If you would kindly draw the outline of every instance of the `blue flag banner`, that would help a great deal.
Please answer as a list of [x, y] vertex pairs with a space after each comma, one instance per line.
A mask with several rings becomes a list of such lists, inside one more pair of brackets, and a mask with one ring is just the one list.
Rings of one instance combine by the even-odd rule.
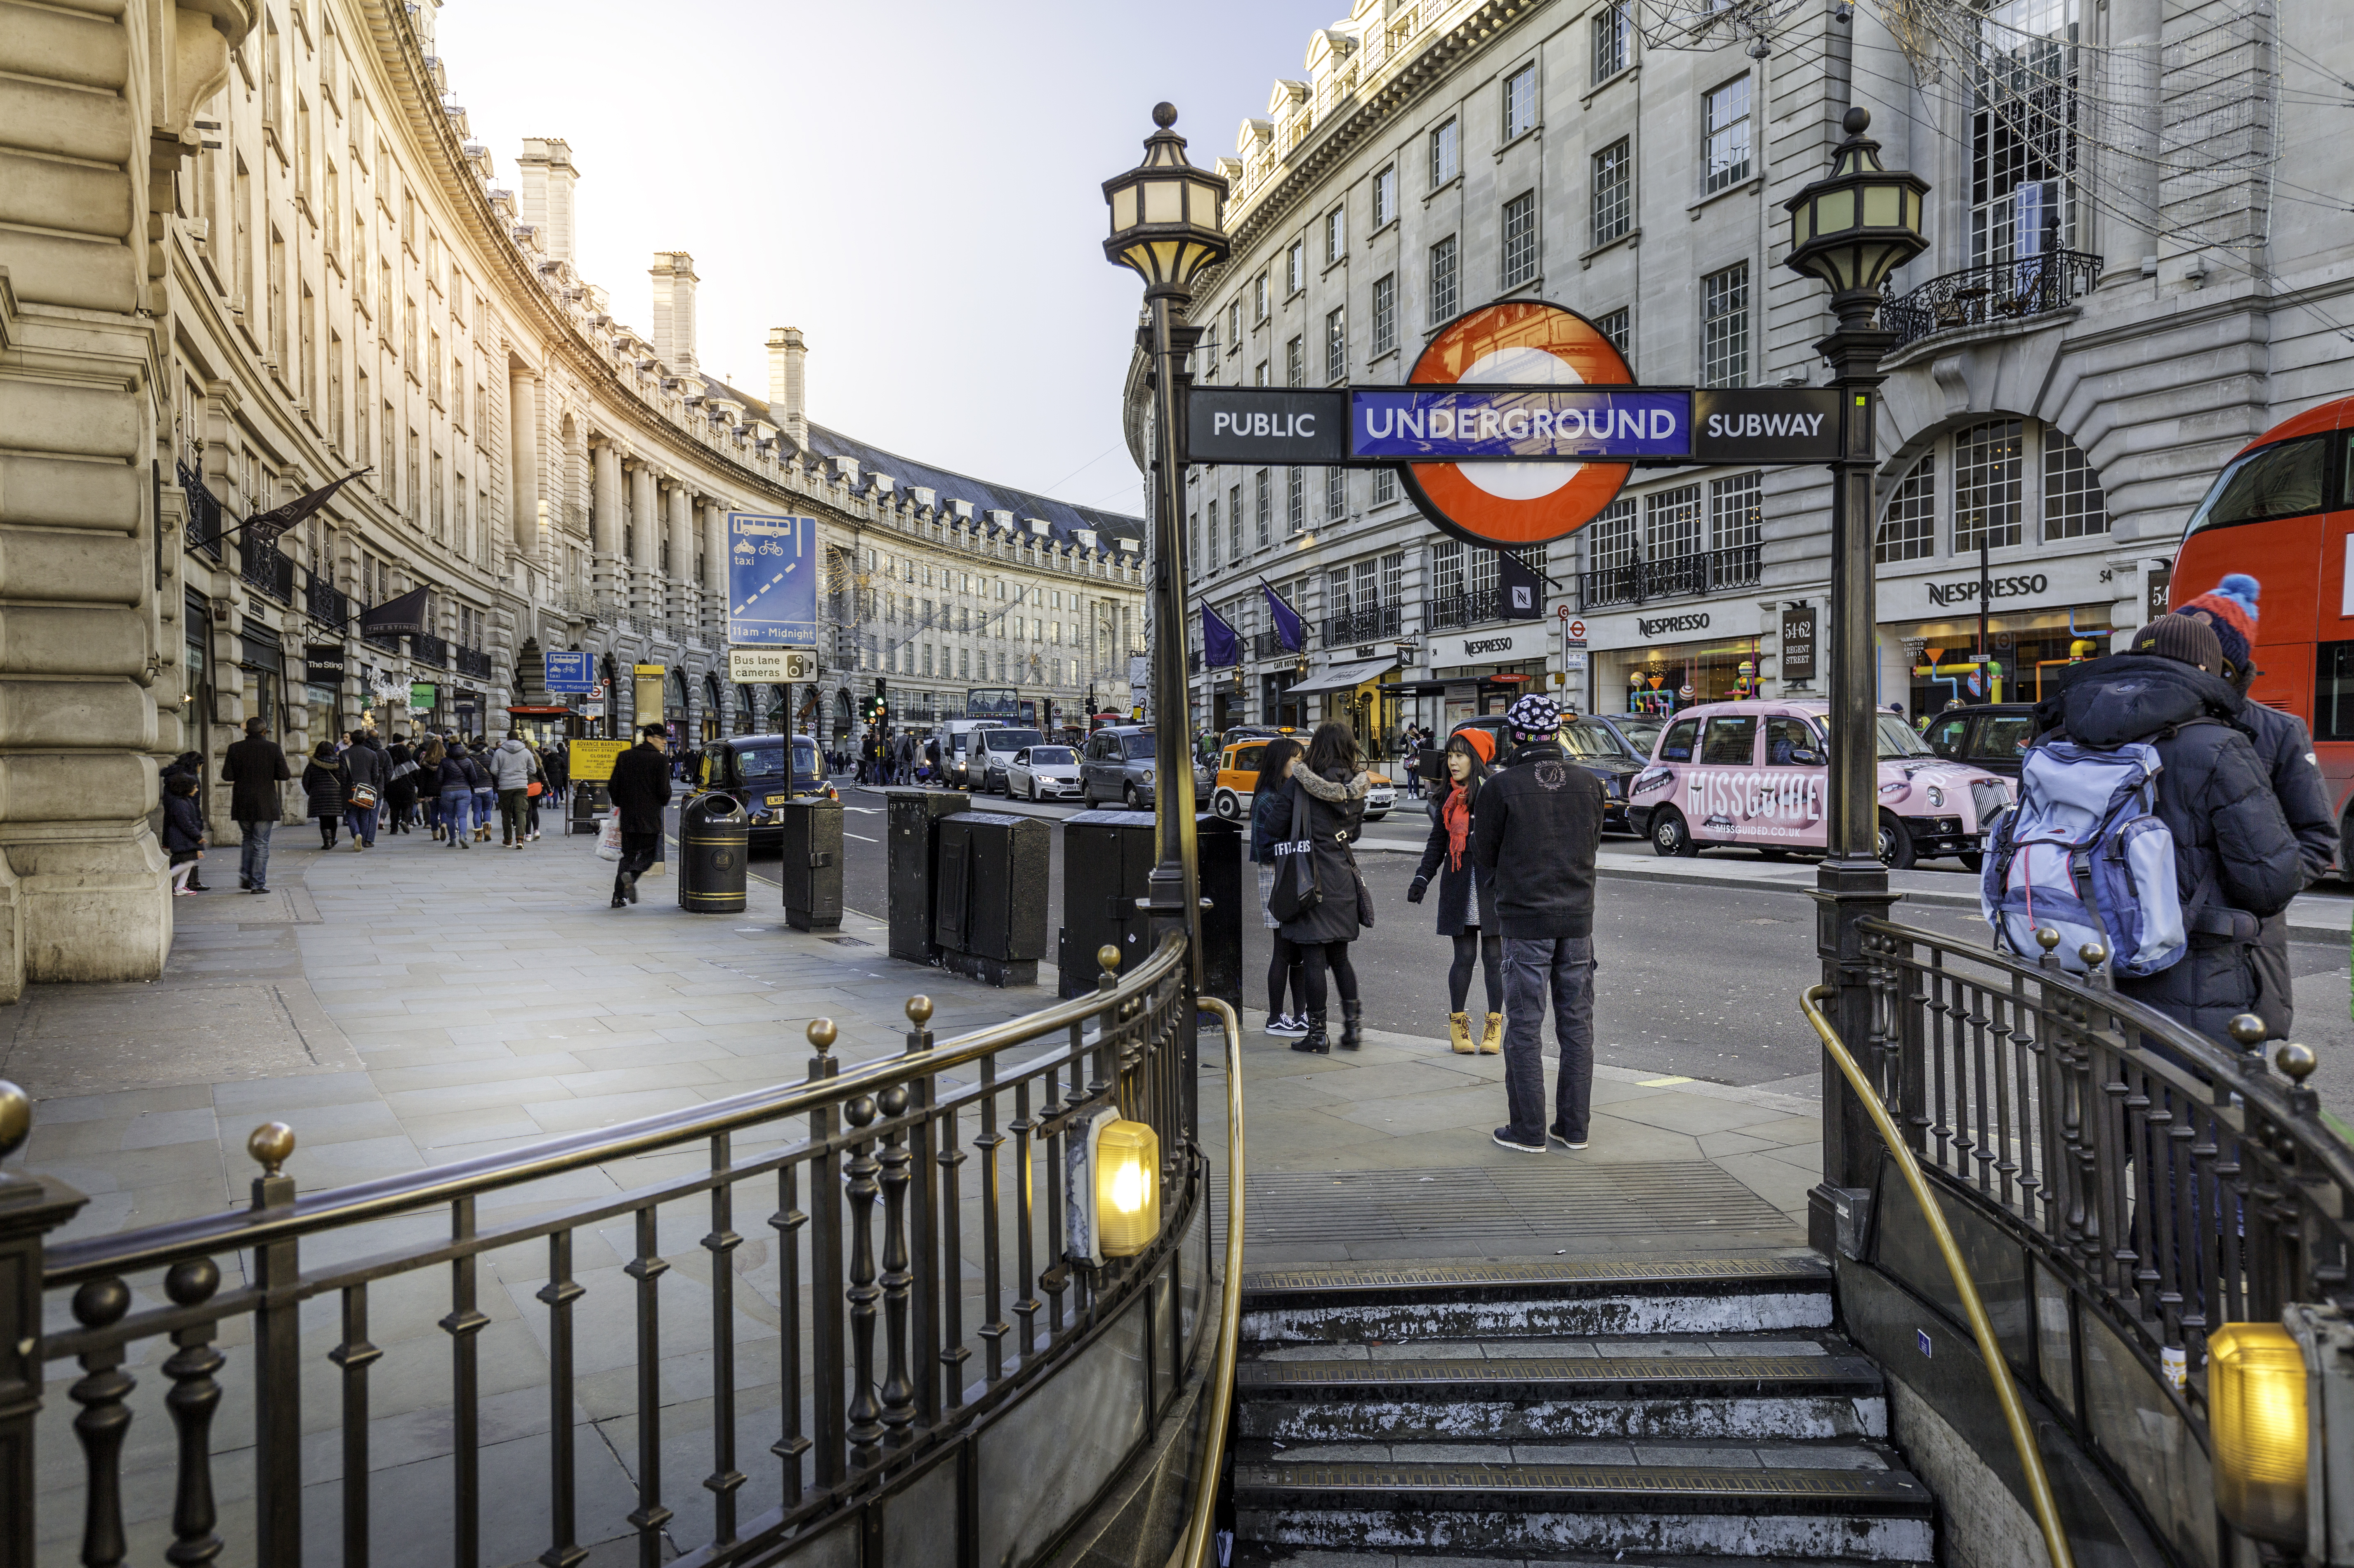
[[1204, 602], [1202, 607], [1204, 664], [1206, 669], [1240, 663], [1239, 640], [1235, 630]]
[[1304, 620], [1261, 577], [1261, 584], [1268, 602], [1271, 620], [1279, 644], [1288, 651], [1298, 652], [1305, 650], [1307, 634]]

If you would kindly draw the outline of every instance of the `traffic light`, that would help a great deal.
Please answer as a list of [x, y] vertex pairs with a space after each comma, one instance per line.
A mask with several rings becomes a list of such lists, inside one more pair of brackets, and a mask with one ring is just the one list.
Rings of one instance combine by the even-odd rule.
[[887, 699], [885, 680], [878, 676], [875, 683], [875, 690], [868, 705], [867, 720], [870, 725], [879, 726], [885, 721], [887, 715]]

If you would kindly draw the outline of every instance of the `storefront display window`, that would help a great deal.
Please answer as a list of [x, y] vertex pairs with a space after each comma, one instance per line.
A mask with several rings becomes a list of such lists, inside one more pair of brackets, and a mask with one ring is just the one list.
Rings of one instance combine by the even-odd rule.
[[[1747, 640], [1626, 652], [1617, 656], [1617, 671], [1602, 670], [1597, 699], [1602, 711], [1666, 715], [1697, 703], [1723, 701], [1755, 693], [1755, 666], [1759, 654], [1756, 641]], [[1744, 663], [1749, 664], [1752, 679], [1744, 686]], [[1611, 655], [1600, 655], [1603, 664], [1613, 662]]]
[[2107, 605], [2076, 609], [2072, 629], [2069, 613], [1989, 619], [1986, 666], [1975, 666], [1978, 629], [1975, 621], [1886, 630], [1905, 633], [1903, 641], [1911, 673], [1908, 712], [1917, 721], [1955, 703], [2038, 702], [2050, 677], [2072, 663], [2109, 652], [2112, 639]]

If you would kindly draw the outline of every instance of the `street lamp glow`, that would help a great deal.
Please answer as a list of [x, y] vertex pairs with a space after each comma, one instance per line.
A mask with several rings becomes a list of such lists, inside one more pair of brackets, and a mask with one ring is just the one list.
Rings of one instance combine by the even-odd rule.
[[2216, 1467], [2215, 1494], [2218, 1509], [2246, 1534], [2298, 1550], [2306, 1543], [2307, 1520], [2307, 1370], [2303, 1350], [2287, 1330], [2278, 1323], [2250, 1322], [2223, 1324], [2209, 1336], [2209, 1404]]
[[1864, 135], [1870, 122], [1870, 111], [1859, 107], [1848, 109], [1841, 124], [1849, 136], [1835, 152], [1832, 174], [1805, 187], [1785, 206], [1790, 214], [1790, 253], [1785, 264], [1829, 283], [1836, 297], [1875, 296], [1891, 273], [1927, 248], [1922, 216], [1927, 183], [1909, 171], [1888, 171], [1879, 159], [1879, 143]]
[[1155, 133], [1146, 139], [1144, 163], [1102, 184], [1112, 228], [1104, 246], [1108, 259], [1135, 270], [1147, 284], [1148, 296], [1163, 292], [1189, 293], [1194, 279], [1229, 253], [1221, 216], [1229, 184], [1224, 177], [1194, 168], [1184, 156], [1184, 141], [1171, 129], [1177, 117], [1174, 107], [1164, 102], [1154, 107]]

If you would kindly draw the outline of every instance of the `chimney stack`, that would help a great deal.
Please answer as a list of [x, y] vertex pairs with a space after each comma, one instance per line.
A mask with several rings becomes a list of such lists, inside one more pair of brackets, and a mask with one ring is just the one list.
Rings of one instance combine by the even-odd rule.
[[771, 417], [798, 450], [809, 450], [808, 429], [805, 408], [804, 343], [799, 329], [782, 327], [771, 329], [767, 340], [769, 355]]
[[656, 356], [676, 375], [696, 375], [695, 296], [697, 280], [689, 252], [656, 252], [650, 274], [653, 281], [652, 338]]
[[517, 163], [520, 186], [519, 220], [535, 228], [548, 258], [569, 264], [574, 262], [574, 189], [578, 175], [571, 160], [568, 144], [561, 138], [526, 138]]

